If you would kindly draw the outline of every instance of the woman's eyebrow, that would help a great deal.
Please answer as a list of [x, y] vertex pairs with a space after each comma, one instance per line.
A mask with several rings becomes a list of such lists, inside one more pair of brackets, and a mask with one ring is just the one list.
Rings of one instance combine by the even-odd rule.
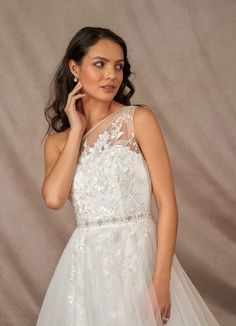
[[[96, 57], [91, 58], [94, 59], [101, 59], [105, 61], [109, 62], [109, 60], [105, 58], [100, 56], [96, 56]], [[119, 60], [114, 61], [116, 62], [120, 62], [125, 60], [123, 59], [119, 59]]]

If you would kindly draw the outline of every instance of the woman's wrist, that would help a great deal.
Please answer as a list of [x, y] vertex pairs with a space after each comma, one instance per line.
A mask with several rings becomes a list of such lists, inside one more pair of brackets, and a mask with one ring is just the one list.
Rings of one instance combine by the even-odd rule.
[[159, 282], [162, 283], [169, 283], [171, 278], [171, 274], [169, 273], [163, 273], [165, 272], [159, 273], [155, 272], [153, 276], [153, 281], [159, 283]]
[[84, 133], [84, 131], [80, 129], [76, 128], [72, 128], [71, 130], [70, 128], [69, 134], [73, 136], [74, 137], [82, 138]]

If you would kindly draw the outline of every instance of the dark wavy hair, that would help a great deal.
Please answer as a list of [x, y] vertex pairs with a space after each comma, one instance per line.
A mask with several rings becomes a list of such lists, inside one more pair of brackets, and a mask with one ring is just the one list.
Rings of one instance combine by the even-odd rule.
[[101, 39], [108, 39], [120, 45], [123, 51], [124, 57], [123, 80], [119, 89], [114, 98], [115, 101], [125, 105], [130, 105], [130, 98], [134, 95], [135, 89], [129, 78], [131, 74], [135, 74], [131, 71], [131, 67], [127, 55], [127, 47], [123, 39], [112, 31], [110, 29], [98, 27], [84, 27], [77, 32], [69, 43], [64, 56], [56, 69], [56, 71], [50, 83], [49, 90], [49, 98], [44, 110], [45, 117], [49, 125], [44, 138], [53, 130], [60, 133], [70, 127], [69, 120], [64, 110], [67, 101], [68, 93], [71, 92], [75, 85], [74, 77], [69, 68], [69, 60], [73, 58], [79, 65], [82, 61], [83, 57], [87, 54], [89, 47], [97, 43]]

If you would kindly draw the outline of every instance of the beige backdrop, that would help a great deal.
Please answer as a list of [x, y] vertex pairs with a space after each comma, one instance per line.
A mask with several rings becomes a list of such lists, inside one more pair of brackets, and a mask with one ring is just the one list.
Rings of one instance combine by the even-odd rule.
[[236, 91], [236, 0], [130, 0], [110, 1], [106, 0], [92, 1], [1, 0], [0, 7], [1, 59], [1, 85], [0, 89], [1, 103], [0, 135], [1, 147], [1, 253], [0, 326], [30, 326], [34, 325], [48, 285], [59, 258], [75, 226], [73, 214], [69, 201], [61, 211], [50, 210], [43, 203], [40, 192], [44, 172], [43, 147], [40, 143], [47, 126], [43, 114], [43, 107], [46, 101], [49, 81], [56, 66], [63, 55], [68, 42], [79, 29], [85, 26], [100, 26], [110, 28], [122, 36], [127, 42], [132, 69], [136, 74], [135, 82], [136, 92], [131, 104], [145, 103], [154, 109], [160, 122], [167, 144], [174, 174], [180, 220], [176, 254], [191, 279], [222, 325], [232, 326], [236, 324], [235, 307], [235, 250], [236, 136]]

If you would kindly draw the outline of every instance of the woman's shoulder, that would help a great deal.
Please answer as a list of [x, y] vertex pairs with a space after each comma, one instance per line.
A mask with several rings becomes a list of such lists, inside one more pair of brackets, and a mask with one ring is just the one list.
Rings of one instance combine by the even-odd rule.
[[155, 114], [154, 113], [153, 109], [149, 106], [145, 104], [136, 104], [132, 106], [134, 107], [133, 111], [133, 119], [135, 119], [137, 121], [142, 121], [146, 119], [150, 119], [154, 117]]
[[151, 132], [151, 130], [157, 131], [157, 128], [159, 128], [159, 122], [156, 114], [153, 109], [149, 106], [142, 104], [138, 105], [135, 105], [135, 107], [133, 115], [133, 126], [135, 133], [135, 135], [137, 139], [141, 139], [142, 136], [145, 130], [146, 131]]
[[144, 104], [135, 104], [137, 105], [132, 105], [134, 106], [134, 110], [133, 112], [134, 118], [137, 124], [138, 123], [142, 123], [142, 124], [146, 121], [144, 120], [149, 120], [155, 118], [155, 114], [152, 108], [151, 107]]
[[47, 136], [47, 137], [45, 141], [45, 147], [56, 148], [61, 152], [63, 149], [68, 137], [69, 133], [69, 128], [61, 132], [53, 132]]
[[137, 111], [144, 112], [149, 111], [153, 112], [153, 109], [149, 106], [145, 104], [135, 104], [131, 106], [135, 107], [135, 111]]

